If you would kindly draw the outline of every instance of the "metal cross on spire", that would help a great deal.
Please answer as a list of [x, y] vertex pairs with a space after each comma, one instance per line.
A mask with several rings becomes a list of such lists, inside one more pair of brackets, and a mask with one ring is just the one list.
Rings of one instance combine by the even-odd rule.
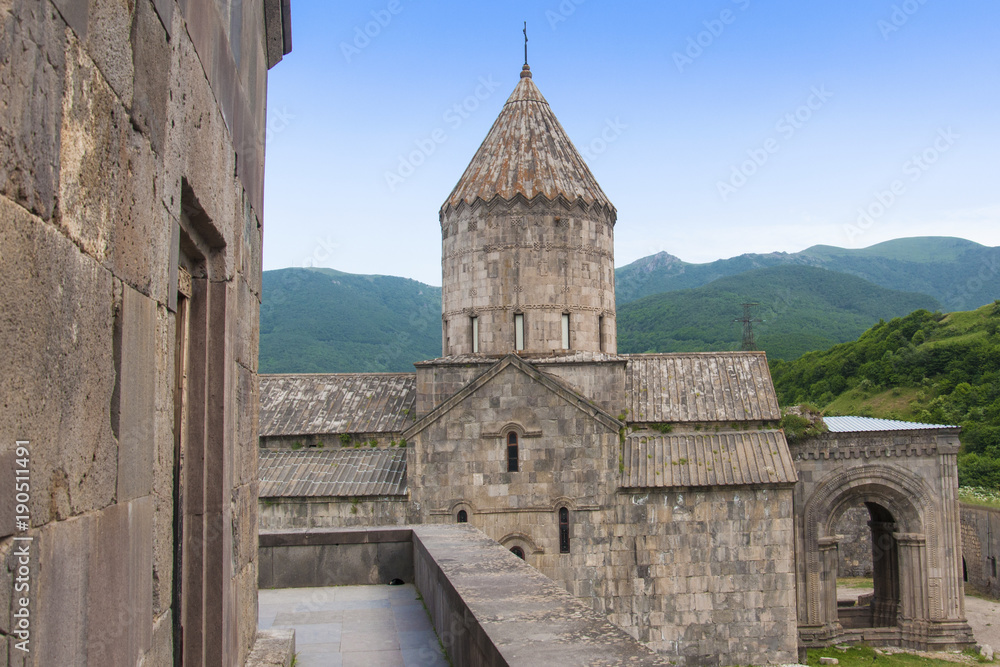
[[524, 64], [526, 68], [528, 65], [527, 49], [528, 43], [528, 39], [526, 29], [526, 22], [525, 20], [523, 30], [525, 43], [524, 47], [525, 57], [525, 62]]

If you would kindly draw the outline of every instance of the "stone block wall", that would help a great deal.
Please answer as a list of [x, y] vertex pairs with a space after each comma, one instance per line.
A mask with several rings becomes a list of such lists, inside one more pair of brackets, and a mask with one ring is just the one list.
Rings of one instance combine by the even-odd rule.
[[[616, 506], [602, 523], [610, 531], [591, 545], [581, 545], [581, 553], [572, 571], [558, 571], [554, 577], [580, 596], [592, 589], [595, 606], [606, 613], [610, 620], [675, 661], [684, 664], [759, 664], [795, 661], [797, 653], [794, 573], [792, 491], [788, 488], [719, 488], [714, 489], [668, 490], [622, 493]], [[601, 577], [586, 576], [588, 563], [601, 562]], [[571, 573], [576, 580], [565, 580]]]
[[559, 380], [590, 400], [614, 416], [618, 416], [626, 403], [625, 396], [625, 370], [627, 362], [623, 360], [575, 363], [542, 360], [533, 363], [541, 371]]
[[960, 509], [961, 517], [961, 536], [964, 579], [969, 587], [981, 593], [1000, 599], [1000, 570], [997, 562], [1000, 558], [1000, 510], [996, 509], [962, 504]]
[[[2, 320], [0, 324], [0, 405], [0, 459], [13, 472], [17, 441], [27, 441], [31, 485], [27, 530], [0, 519], [4, 609], [9, 608], [19, 545], [30, 544], [30, 654], [17, 649], [11, 622], [0, 621], [0, 664], [172, 664], [175, 620], [175, 405], [178, 291], [189, 290], [192, 304], [193, 348], [208, 350], [201, 387], [192, 387], [189, 406], [197, 406], [212, 462], [197, 471], [182, 466], [190, 507], [184, 519], [191, 546], [204, 556], [203, 569], [187, 571], [184, 590], [205, 594], [212, 618], [187, 634], [198, 647], [185, 664], [242, 664], [254, 640], [256, 623], [256, 386], [266, 81], [267, 67], [282, 56], [267, 53], [267, 31], [282, 33], [281, 23], [265, 26], [266, 0], [244, 3], [155, 0], [0, 0], [0, 241]], [[179, 285], [180, 267], [200, 267], [191, 284]], [[15, 532], [34, 538], [31, 543], [13, 541]], [[5, 479], [0, 496], [14, 497]]]
[[515, 351], [514, 313], [524, 314], [524, 350], [528, 353], [562, 353], [562, 314], [570, 314], [570, 350], [616, 353], [613, 247], [614, 215], [602, 209], [585, 210], [581, 205], [569, 209], [537, 197], [530, 206], [519, 199], [509, 204], [463, 206], [442, 214], [442, 303], [444, 323], [443, 356], [473, 353], [471, 315], [478, 316], [479, 353], [501, 355]]
[[838, 577], [871, 577], [873, 573], [872, 564], [872, 533], [868, 523], [870, 519], [870, 514], [866, 507], [860, 506], [847, 510], [838, 521], [836, 527], [836, 533], [845, 537], [838, 542]]

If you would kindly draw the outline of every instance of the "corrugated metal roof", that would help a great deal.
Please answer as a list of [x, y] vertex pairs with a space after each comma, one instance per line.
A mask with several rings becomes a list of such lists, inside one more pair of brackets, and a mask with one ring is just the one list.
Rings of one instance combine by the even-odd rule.
[[623, 355], [628, 358], [626, 373], [627, 421], [654, 422], [780, 420], [780, 412], [764, 353], [760, 352], [713, 352], [703, 353]]
[[782, 483], [793, 483], [798, 478], [782, 431], [767, 431], [729, 432], [706, 434], [662, 434], [633, 433], [626, 438], [624, 449], [624, 469], [622, 487], [670, 487], [725, 486]]
[[296, 374], [260, 376], [260, 405], [259, 424], [261, 437], [304, 434], [383, 433], [401, 432], [414, 421], [416, 385], [415, 374], [356, 373], [352, 374]]
[[831, 416], [822, 418], [830, 432], [896, 431], [949, 428], [959, 428], [954, 425], [932, 424], [855, 416]]
[[406, 494], [406, 448], [394, 449], [347, 449], [323, 451], [279, 451], [259, 450], [259, 497], [354, 496], [385, 496]]
[[613, 207], [532, 79], [530, 71], [525, 71], [486, 137], [442, 208], [457, 208], [462, 202], [471, 205], [478, 199], [488, 203], [498, 196], [508, 201], [519, 195], [531, 200], [540, 195], [552, 200], [562, 197], [571, 205], [581, 200], [589, 206], [605, 207], [614, 212]]

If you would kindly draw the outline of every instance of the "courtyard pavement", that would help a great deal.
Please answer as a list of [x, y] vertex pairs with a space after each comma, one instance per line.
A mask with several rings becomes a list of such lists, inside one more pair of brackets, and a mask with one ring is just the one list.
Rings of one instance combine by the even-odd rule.
[[412, 584], [396, 586], [379, 585], [260, 590], [258, 594], [259, 607], [258, 628], [282, 627], [295, 629], [296, 667], [347, 667], [376, 665], [382, 667], [448, 667], [449, 663], [443, 653], [429, 616]]

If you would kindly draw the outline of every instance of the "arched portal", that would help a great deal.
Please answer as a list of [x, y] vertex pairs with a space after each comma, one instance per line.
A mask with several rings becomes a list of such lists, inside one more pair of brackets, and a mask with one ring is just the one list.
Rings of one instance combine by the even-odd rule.
[[[798, 564], [800, 638], [804, 646], [819, 646], [842, 641], [861, 641], [926, 649], [936, 643], [934, 634], [945, 629], [946, 624], [964, 625], [964, 619], [955, 617], [958, 580], [957, 560], [948, 564], [947, 550], [941, 549], [941, 508], [927, 482], [903, 468], [887, 463], [832, 467], [817, 483], [803, 485], [805, 504], [796, 510], [800, 531]], [[849, 610], [838, 607], [836, 585], [840, 536], [834, 531], [840, 517], [850, 509], [862, 504], [868, 509], [873, 546], [874, 596], [859, 609]], [[942, 636], [942, 644], [954, 641]]]

